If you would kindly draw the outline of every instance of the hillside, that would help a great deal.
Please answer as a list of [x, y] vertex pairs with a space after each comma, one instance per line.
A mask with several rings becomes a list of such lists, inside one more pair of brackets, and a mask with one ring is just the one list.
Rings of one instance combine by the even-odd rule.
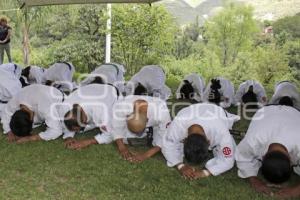
[[[177, 22], [182, 25], [189, 23], [194, 22], [197, 16], [199, 17], [201, 23], [203, 23], [206, 18], [212, 16], [216, 13], [222, 8], [224, 4], [224, 0], [164, 0], [159, 3], [165, 5], [168, 10], [173, 14]], [[296, 13], [300, 12], [300, 0], [234, 0], [234, 2], [250, 5], [254, 7], [254, 13], [257, 18], [261, 20], [265, 20], [266, 19], [271, 20], [275, 20], [282, 17], [296, 14]]]

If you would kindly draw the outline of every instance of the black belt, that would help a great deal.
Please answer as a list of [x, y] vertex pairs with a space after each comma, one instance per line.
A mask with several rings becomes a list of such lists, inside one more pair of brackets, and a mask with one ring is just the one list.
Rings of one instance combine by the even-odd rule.
[[70, 71], [72, 71], [72, 65], [70, 63], [66, 62], [59, 62], [57, 63], [62, 63], [67, 65]]
[[119, 69], [117, 65], [112, 63], [108, 63], [105, 65], [110, 65], [114, 67], [117, 71], [117, 75], [119, 75]]
[[117, 95], [119, 98], [120, 94], [119, 89], [115, 86], [113, 84], [107, 83], [107, 85], [109, 85], [115, 88], [116, 90]]
[[0, 103], [3, 104], [7, 104], [8, 102], [9, 101], [4, 101], [0, 100]]
[[14, 74], [16, 74], [16, 71], [18, 67], [15, 63], [14, 65]]
[[147, 144], [148, 146], [152, 146], [153, 140], [153, 127], [150, 127], [146, 128], [146, 133], [147, 135], [146, 134]]
[[62, 101], [63, 103], [65, 99], [65, 95], [63, 91], [59, 90], [62, 94]]

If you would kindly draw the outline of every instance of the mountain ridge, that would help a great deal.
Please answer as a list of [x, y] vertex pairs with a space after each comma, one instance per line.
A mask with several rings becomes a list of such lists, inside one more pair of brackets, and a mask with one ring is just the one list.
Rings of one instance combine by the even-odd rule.
[[[224, 6], [224, 0], [163, 0], [158, 3], [164, 5], [169, 12], [173, 15], [175, 19], [180, 25], [184, 25], [195, 22], [197, 17], [199, 18], [199, 23], [203, 24], [206, 19], [213, 16], [221, 10]], [[297, 14], [300, 10], [300, 0], [233, 0], [232, 2], [236, 3], [240, 3], [252, 6], [254, 9], [254, 16], [261, 21], [266, 20], [276, 20], [283, 17]]]

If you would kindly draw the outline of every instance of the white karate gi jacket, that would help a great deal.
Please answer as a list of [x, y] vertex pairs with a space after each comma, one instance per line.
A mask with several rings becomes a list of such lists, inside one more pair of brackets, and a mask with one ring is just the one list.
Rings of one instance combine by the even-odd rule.
[[294, 108], [286, 106], [273, 105], [271, 106], [266, 106], [262, 108], [255, 114], [244, 139], [240, 143], [237, 147], [235, 157], [237, 164], [239, 177], [246, 178], [257, 176], [259, 170], [262, 164], [261, 163], [263, 157], [267, 152], [270, 145], [274, 143], [279, 143], [286, 147], [289, 153], [293, 165], [295, 165], [294, 170], [300, 176], [300, 136], [299, 132], [300, 128], [300, 112]]
[[294, 105], [295, 108], [300, 109], [300, 94], [297, 88], [293, 83], [286, 81], [278, 83], [275, 87], [275, 91], [270, 101], [270, 104], [278, 104], [281, 98], [285, 96], [286, 96], [290, 97], [293, 101]]
[[7, 105], [3, 111], [1, 121], [3, 125], [4, 135], [11, 131], [9, 124], [14, 113], [20, 109], [20, 104], [27, 106], [30, 110], [34, 112], [34, 117], [33, 124], [40, 124], [44, 122], [47, 126], [46, 131], [40, 133], [39, 135], [44, 141], [53, 140], [59, 137], [62, 133], [61, 127], [61, 123], [59, 119], [58, 110], [56, 105], [61, 103], [64, 97], [63, 93], [56, 88], [42, 85], [34, 84], [24, 88], [9, 101]]
[[257, 95], [258, 101], [259, 102], [262, 104], [263, 104], [267, 103], [263, 101], [263, 97], [267, 98], [266, 93], [264, 88], [258, 81], [252, 80], [248, 80], [240, 84], [239, 88], [236, 93], [235, 98], [235, 104], [242, 103], [242, 98], [245, 93], [247, 93], [251, 85], [252, 87], [253, 85], [253, 92]]
[[[186, 76], [185, 76], [184, 80], [186, 80], [190, 82], [194, 89], [195, 93], [193, 99], [199, 102], [202, 102], [203, 100], [204, 93], [205, 89], [205, 82], [203, 78], [196, 73], [193, 73]], [[184, 81], [183, 80], [176, 92], [176, 98], [178, 99], [182, 98], [181, 97], [180, 91], [183, 85], [184, 85]]]
[[144, 66], [138, 73], [134, 75], [131, 79], [126, 85], [125, 90], [127, 95], [131, 95], [134, 94], [134, 91], [138, 84], [139, 83], [140, 83], [147, 89], [148, 93], [152, 93], [154, 97], [158, 97], [164, 100], [168, 99], [169, 98], [171, 94], [171, 90], [165, 84], [166, 78], [165, 74], [163, 70], [160, 66], [152, 65], [148, 65], [150, 66]]
[[1, 114], [8, 101], [19, 92], [21, 91], [22, 87], [21, 82], [16, 77], [16, 76], [9, 72], [3, 69], [0, 69], [0, 117], [1, 119]]
[[181, 110], [174, 119], [168, 129], [168, 131], [164, 138], [162, 152], [167, 160], [167, 164], [169, 167], [173, 167], [183, 162], [184, 156], [184, 139], [188, 137], [188, 128], [195, 124], [203, 127], [206, 136], [210, 143], [209, 148], [213, 153], [214, 157], [206, 163], [205, 167], [209, 170], [212, 175], [216, 176], [230, 170], [234, 165], [234, 154], [236, 145], [229, 131], [232, 127], [234, 122], [238, 121], [240, 117], [226, 112], [223, 108], [213, 104], [195, 104]]
[[124, 86], [125, 82], [124, 77], [125, 71], [124, 66], [119, 64], [113, 63], [109, 64], [104, 64], [95, 69], [92, 73], [88, 75], [80, 84], [82, 86], [84, 86], [92, 82], [96, 76], [100, 76], [103, 79], [104, 83], [112, 84], [118, 88], [120, 93], [123, 93], [124, 91]]
[[15, 75], [17, 79], [20, 79], [22, 71], [22, 69], [19, 65], [12, 63], [8, 63], [0, 65], [0, 69], [6, 70], [7, 71]]
[[[137, 135], [130, 132], [127, 127], [127, 117], [133, 113], [134, 106], [134, 102], [138, 100], [145, 100], [148, 104], [147, 117], [148, 121], [146, 127], [153, 127], [153, 141], [152, 145], [155, 146], [162, 147], [162, 141], [163, 137], [166, 133], [167, 128], [171, 121], [170, 114], [166, 102], [156, 97], [142, 96], [135, 95], [131, 95], [126, 97], [122, 100], [115, 104], [113, 111], [114, 113], [114, 117], [112, 122], [113, 128], [113, 134], [114, 140], [120, 139], [135, 138], [140, 138]], [[139, 136], [144, 137], [145, 135]]]
[[[234, 86], [231, 81], [228, 80], [224, 78], [220, 77], [219, 76], [218, 80], [220, 80], [221, 87], [220, 92], [223, 97], [228, 98], [229, 102], [221, 101], [220, 106], [224, 108], [227, 108], [231, 106], [234, 102], [234, 95], [235, 91], [234, 90]], [[209, 102], [208, 99], [209, 99], [209, 95], [211, 90], [211, 81], [207, 86], [205, 91], [204, 94], [204, 100], [205, 102]]]
[[65, 63], [56, 63], [51, 66], [45, 71], [42, 79], [42, 83], [45, 84], [47, 80], [53, 81], [54, 82], [54, 86], [56, 85], [59, 89], [63, 91], [70, 92], [73, 90], [73, 85], [72, 80], [75, 70], [74, 66], [70, 63], [69, 62], [70, 66], [69, 66]]
[[42, 81], [44, 73], [46, 70], [40, 67], [36, 66], [30, 66], [30, 70], [28, 80], [29, 84], [42, 84]]
[[[87, 130], [95, 128], [99, 128], [102, 133], [96, 134], [95, 138], [99, 144], [107, 144], [113, 141], [113, 138], [111, 132], [112, 108], [118, 99], [117, 92], [116, 88], [109, 85], [92, 84], [83, 86], [78, 89], [70, 94], [64, 102], [60, 109], [60, 114], [62, 121], [66, 113], [71, 110], [74, 104], [79, 104], [79, 105], [87, 116]], [[76, 132], [69, 131], [63, 124], [64, 139], [69, 138], [73, 138]]]

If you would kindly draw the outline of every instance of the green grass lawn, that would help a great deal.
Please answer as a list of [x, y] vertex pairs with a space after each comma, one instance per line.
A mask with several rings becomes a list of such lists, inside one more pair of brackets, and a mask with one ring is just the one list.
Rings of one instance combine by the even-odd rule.
[[[8, 144], [4, 136], [1, 133], [0, 140], [0, 199], [70, 199], [85, 199], [83, 200], [95, 199], [99, 200], [106, 199], [195, 199], [214, 199], [219, 200], [230, 199], [269, 199], [254, 192], [249, 186], [247, 182], [237, 177], [237, 169], [235, 168], [221, 176], [208, 178], [195, 181], [187, 181], [180, 177], [179, 173], [174, 169], [168, 168], [161, 154], [141, 164], [132, 164], [122, 160], [117, 151], [115, 145], [95, 145], [89, 148], [79, 151], [73, 151], [64, 148], [62, 139], [49, 142], [38, 142], [19, 145], [13, 144]], [[248, 122], [243, 120], [236, 126], [241, 129], [247, 127]], [[93, 133], [76, 136], [79, 137], [91, 137]], [[292, 178], [298, 181], [297, 177]]]

